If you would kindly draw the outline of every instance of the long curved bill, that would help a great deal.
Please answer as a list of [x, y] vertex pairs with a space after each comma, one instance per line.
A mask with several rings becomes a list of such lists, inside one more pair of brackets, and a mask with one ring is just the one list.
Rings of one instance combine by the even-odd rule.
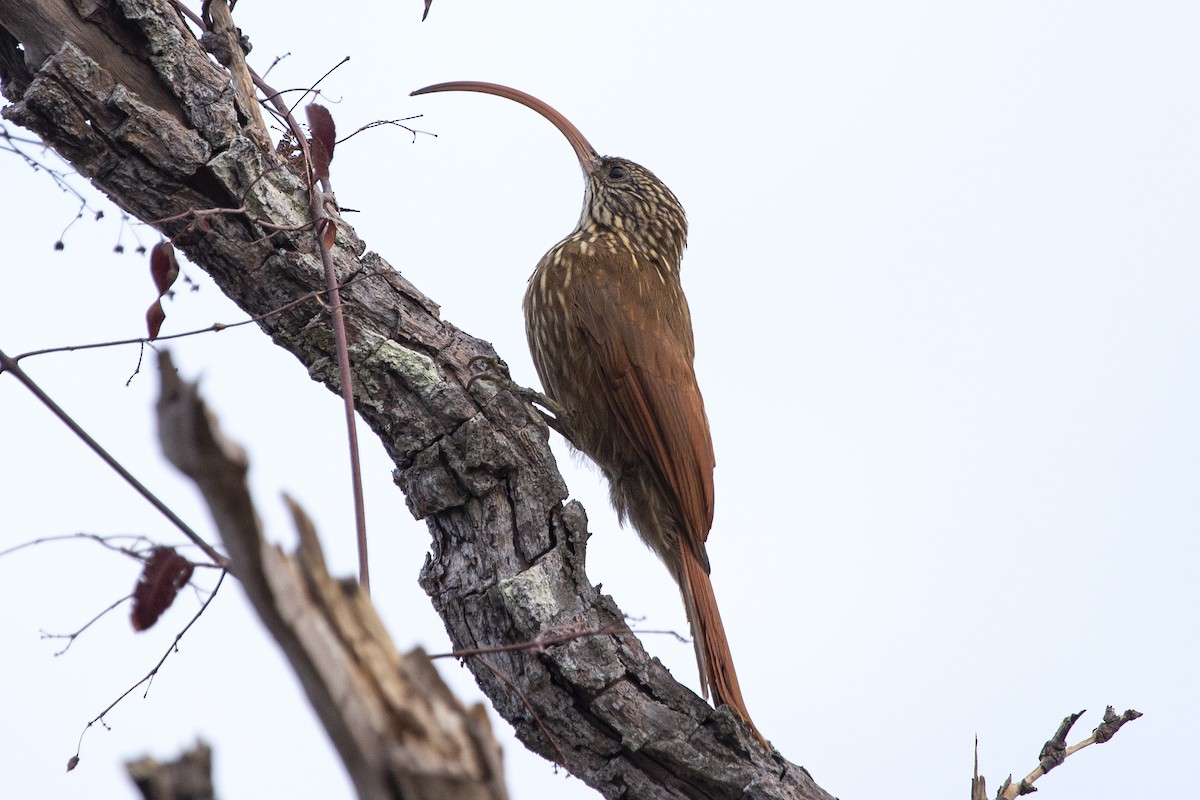
[[551, 122], [567, 138], [574, 150], [585, 172], [591, 172], [599, 160], [599, 155], [579, 130], [561, 114], [544, 102], [522, 91], [501, 85], [483, 82], [469, 81], [458, 81], [435, 84], [413, 91], [410, 96], [447, 91], [468, 91], [494, 95], [515, 101], [535, 111]]

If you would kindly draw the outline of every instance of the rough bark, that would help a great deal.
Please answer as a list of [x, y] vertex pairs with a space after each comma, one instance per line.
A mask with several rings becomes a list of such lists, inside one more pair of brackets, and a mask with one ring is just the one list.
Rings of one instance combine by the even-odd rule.
[[[343, 291], [359, 413], [385, 445], [413, 515], [428, 522], [432, 549], [420, 579], [458, 649], [528, 641], [549, 630], [622, 626], [617, 634], [590, 637], [543, 649], [466, 659], [480, 686], [530, 749], [554, 760], [608, 797], [771, 798], [829, 798], [804, 771], [758, 743], [727, 709], [716, 711], [671, 676], [623, 625], [621, 611], [589, 582], [583, 569], [587, 530], [583, 507], [562, 501], [568, 496], [548, 446], [546, 425], [511, 388], [498, 381], [470, 381], [475, 357], [496, 358], [489, 345], [440, 320], [437, 307], [340, 221], [333, 255], [340, 280], [358, 279]], [[245, 212], [166, 222], [159, 227], [247, 313], [260, 316], [324, 285], [321, 262], [311, 229], [270, 235], [254, 219], [290, 227], [310, 220], [306, 183], [298, 173], [255, 143], [236, 105], [229, 73], [209, 57], [166, 0], [100, 0], [83, 16], [63, 0], [10, 0], [0, 4], [0, 65], [15, 62], [14, 39], [23, 45], [28, 73], [6, 66], [4, 116], [36, 132], [120, 206], [146, 222], [197, 209], [246, 207]], [[261, 328], [332, 390], [339, 389], [332, 337], [324, 306], [312, 300], [261, 321]]]

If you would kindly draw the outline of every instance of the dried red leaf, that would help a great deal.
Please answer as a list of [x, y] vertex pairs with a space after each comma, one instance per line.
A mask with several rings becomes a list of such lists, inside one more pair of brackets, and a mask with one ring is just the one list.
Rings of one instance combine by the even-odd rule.
[[328, 179], [330, 176], [329, 169], [329, 165], [331, 158], [325, 150], [323, 145], [315, 139], [310, 141], [310, 152], [313, 168], [313, 175], [316, 180]]
[[321, 218], [317, 224], [322, 246], [326, 251], [331, 250], [334, 245], [336, 238], [336, 225], [330, 218]]
[[426, 20], [433, 0], [424, 0], [424, 10], [421, 19], [422, 23]]
[[170, 607], [179, 591], [187, 584], [193, 574], [194, 564], [169, 547], [156, 547], [146, 561], [133, 594], [131, 621], [135, 631], [142, 631], [152, 627], [163, 613]]
[[67, 771], [69, 772], [74, 770], [77, 766], [80, 760], [78, 753], [68, 760]]
[[312, 135], [310, 146], [314, 174], [317, 179], [329, 179], [329, 167], [333, 157], [336, 140], [335, 124], [329, 111], [324, 107], [315, 103], [306, 106], [306, 114], [309, 128]]
[[159, 296], [146, 312], [146, 320], [149, 339], [154, 339], [158, 336], [165, 318], [165, 312], [160, 301], [163, 296], [168, 293], [179, 274], [179, 268], [174, 249], [170, 241], [161, 241], [153, 247], [150, 254], [150, 271]]
[[160, 332], [162, 324], [165, 320], [165, 312], [160, 301], [156, 299], [146, 312], [146, 321], [148, 334], [148, 338], [152, 340], [157, 338]]
[[173, 245], [168, 241], [158, 242], [151, 250], [150, 259], [151, 274], [160, 297], [167, 293], [179, 275], [179, 269]]

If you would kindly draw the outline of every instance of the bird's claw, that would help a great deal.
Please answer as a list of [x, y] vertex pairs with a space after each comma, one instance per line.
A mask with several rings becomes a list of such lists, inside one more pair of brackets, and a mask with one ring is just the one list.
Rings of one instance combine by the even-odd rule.
[[563, 406], [548, 396], [531, 388], [514, 385], [517, 392], [526, 402], [530, 404], [548, 426], [553, 429], [574, 445], [575, 439], [570, 420], [571, 416]]
[[507, 365], [496, 356], [476, 355], [471, 358], [468, 363], [469, 368], [474, 369], [477, 363], [482, 363], [486, 365], [482, 371], [471, 376], [468, 380], [465, 388], [469, 393], [476, 380], [489, 380], [493, 382], [505, 381], [512, 383], [508, 370]]
[[521, 386], [514, 384], [517, 392], [524, 400], [532, 405], [541, 407], [547, 410], [557, 418], [564, 419], [569, 415], [566, 409], [554, 400], [541, 392], [531, 388]]
[[466, 383], [468, 393], [476, 381], [484, 380], [504, 384], [532, 407], [547, 425], [573, 443], [574, 441], [569, 421], [569, 414], [563, 406], [543, 393], [531, 388], [522, 386], [513, 381], [504, 362], [494, 356], [480, 355], [471, 358], [468, 363], [472, 369], [478, 363], [485, 363], [485, 369], [471, 376]]

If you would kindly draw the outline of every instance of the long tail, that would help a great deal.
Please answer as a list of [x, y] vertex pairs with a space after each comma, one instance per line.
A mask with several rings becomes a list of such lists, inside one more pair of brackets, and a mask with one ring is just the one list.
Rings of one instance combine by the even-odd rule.
[[680, 586], [695, 646], [701, 685], [705, 697], [712, 691], [714, 705], [728, 704], [762, 742], [766, 742], [751, 720], [740, 689], [730, 649], [709, 575], [689, 547], [681, 547], [682, 572]]

